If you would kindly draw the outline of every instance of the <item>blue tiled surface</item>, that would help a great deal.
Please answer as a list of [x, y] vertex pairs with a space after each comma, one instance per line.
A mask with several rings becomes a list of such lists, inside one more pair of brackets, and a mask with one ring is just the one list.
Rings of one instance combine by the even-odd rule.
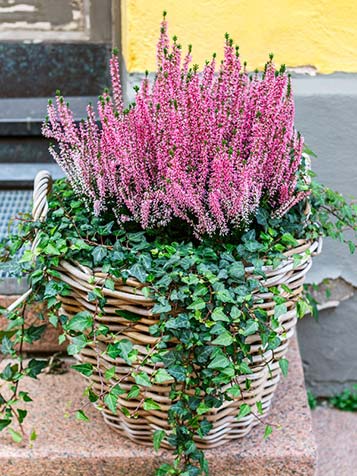
[[[0, 240], [6, 237], [9, 231], [9, 221], [17, 217], [20, 212], [27, 212], [31, 210], [32, 191], [28, 190], [0, 190]], [[5, 278], [9, 275], [5, 266], [2, 270], [0, 265], [0, 279]], [[14, 231], [16, 228], [16, 220], [14, 220], [10, 226], [10, 230]]]

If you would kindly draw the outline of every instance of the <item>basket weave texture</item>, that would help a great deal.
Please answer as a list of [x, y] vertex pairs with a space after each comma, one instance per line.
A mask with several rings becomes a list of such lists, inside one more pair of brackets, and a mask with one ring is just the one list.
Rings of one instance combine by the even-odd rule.
[[[212, 410], [204, 416], [213, 424], [213, 428], [205, 438], [196, 442], [199, 447], [206, 448], [221, 445], [227, 441], [245, 436], [258, 421], [254, 415], [258, 410], [238, 421], [236, 417], [243, 402], [253, 406], [260, 401], [263, 407], [263, 415], [268, 413], [280, 375], [279, 359], [285, 355], [290, 340], [294, 333], [297, 319], [296, 314], [296, 302], [302, 293], [305, 276], [311, 266], [312, 254], [317, 251], [318, 243], [303, 242], [297, 247], [287, 252], [287, 259], [276, 269], [266, 270], [266, 278], [262, 282], [267, 289], [285, 284], [290, 288], [292, 292], [280, 291], [286, 299], [287, 312], [279, 317], [280, 326], [277, 331], [282, 343], [273, 351], [264, 351], [259, 334], [252, 335], [247, 338], [250, 348], [251, 362], [248, 363], [253, 373], [240, 377], [239, 385], [243, 390], [240, 398], [226, 402], [218, 409]], [[134, 280], [129, 280], [124, 284], [119, 280], [115, 280], [115, 290], [103, 289], [103, 293], [107, 300], [103, 315], [98, 318], [95, 305], [87, 300], [87, 294], [95, 287], [101, 287], [107, 276], [98, 269], [93, 270], [77, 264], [62, 261], [59, 268], [60, 278], [72, 288], [71, 296], [62, 297], [62, 312], [69, 317], [84, 310], [91, 312], [96, 322], [108, 326], [111, 333], [116, 334], [116, 339], [129, 339], [138, 351], [138, 360], [135, 364], [150, 375], [154, 372], [154, 364], [150, 364], [147, 358], [158, 340], [150, 335], [149, 327], [157, 322], [158, 316], [152, 315], [153, 302], [142, 294], [141, 289], [144, 285]], [[151, 398], [160, 405], [161, 410], [144, 411], [141, 407], [137, 412], [138, 418], [128, 418], [120, 412], [113, 414], [108, 408], [102, 409], [105, 421], [112, 427], [138, 443], [151, 445], [153, 432], [158, 429], [169, 429], [167, 421], [171, 401], [169, 397], [170, 383], [156, 384], [148, 388], [142, 387], [142, 391], [136, 399], [127, 400], [125, 394], [119, 397], [118, 405], [134, 412], [142, 398]], [[79, 361], [93, 363], [95, 371], [90, 378], [95, 392], [102, 395], [120, 380], [120, 386], [129, 392], [135, 382], [131, 376], [126, 376], [130, 371], [128, 364], [121, 358], [112, 359], [103, 352], [110, 341], [101, 335], [97, 341], [84, 349], [78, 357]], [[256, 293], [256, 298], [259, 302], [259, 307], [264, 308], [271, 317], [274, 313], [275, 303], [272, 292]], [[115, 310], [127, 310], [136, 314], [141, 318], [136, 322], [129, 322], [116, 314]], [[115, 365], [115, 378], [108, 382], [103, 379], [104, 372]], [[301, 259], [299, 265], [295, 268], [292, 256], [300, 253]], [[244, 390], [246, 378], [252, 381], [249, 390]], [[245, 273], [253, 275], [255, 269], [247, 268]]]
[[[108, 276], [100, 268], [90, 269], [80, 264], [61, 261], [58, 268], [59, 278], [71, 287], [71, 295], [60, 298], [62, 303], [62, 313], [71, 318], [77, 313], [86, 310], [93, 314], [96, 323], [106, 325], [115, 338], [100, 336], [76, 357], [80, 362], [93, 364], [94, 372], [89, 378], [93, 391], [99, 395], [105, 395], [119, 380], [121, 388], [129, 392], [135, 381], [130, 375], [132, 368], [121, 358], [112, 359], [104, 352], [108, 343], [122, 339], [129, 339], [138, 353], [137, 363], [132, 364], [150, 375], [158, 368], [158, 364], [151, 364], [148, 357], [158, 340], [150, 334], [149, 328], [157, 322], [159, 317], [152, 314], [154, 302], [143, 294], [142, 289], [145, 285], [133, 279], [129, 279], [125, 282], [111, 277], [115, 283], [114, 290], [107, 289], [103, 285]], [[275, 301], [273, 293], [270, 289], [277, 286], [280, 290], [280, 295], [286, 298], [287, 312], [279, 317], [279, 327], [276, 331], [281, 340], [280, 346], [273, 351], [266, 351], [258, 334], [248, 336], [247, 341], [250, 345], [250, 359], [248, 363], [252, 373], [238, 377], [242, 395], [231, 401], [227, 401], [219, 408], [206, 413], [205, 416], [214, 426], [207, 436], [196, 441], [198, 447], [204, 449], [218, 446], [232, 440], [244, 437], [260, 421], [253, 415], [259, 413], [255, 403], [262, 402], [263, 417], [268, 413], [281, 373], [278, 361], [286, 354], [290, 340], [294, 334], [297, 319], [296, 314], [296, 303], [302, 294], [305, 277], [312, 264], [312, 257], [320, 251], [320, 243], [314, 242], [300, 241], [297, 246], [285, 253], [286, 258], [276, 269], [264, 267], [266, 278], [254, 275], [254, 267], [246, 267], [246, 277], [253, 276], [261, 281], [268, 291], [264, 293], [255, 292], [255, 297], [260, 307], [266, 310], [269, 316], [274, 316]], [[138, 443], [152, 446], [153, 432], [158, 429], [169, 430], [168, 413], [171, 403], [169, 396], [171, 386], [170, 381], [148, 387], [141, 387], [140, 395], [135, 399], [127, 400], [126, 393], [120, 396], [118, 402], [118, 410], [123, 407], [136, 414], [136, 418], [128, 418], [119, 410], [115, 415], [106, 407], [101, 404], [100, 410], [107, 424], [125, 436]], [[90, 291], [100, 286], [107, 302], [99, 318], [96, 304], [88, 301], [87, 296]], [[151, 398], [160, 405], [160, 410], [147, 411], [139, 406], [143, 398]], [[137, 314], [140, 319], [136, 322], [130, 322], [126, 319], [117, 315], [116, 310], [125, 310]], [[236, 417], [243, 402], [252, 406], [254, 412], [238, 420]], [[104, 372], [115, 366], [115, 376], [109, 381], [103, 378]], [[293, 255], [301, 255], [296, 267]], [[245, 385], [247, 378], [251, 381], [250, 386]], [[49, 178], [45, 174], [41, 182], [45, 181]], [[161, 446], [168, 447], [164, 440]]]

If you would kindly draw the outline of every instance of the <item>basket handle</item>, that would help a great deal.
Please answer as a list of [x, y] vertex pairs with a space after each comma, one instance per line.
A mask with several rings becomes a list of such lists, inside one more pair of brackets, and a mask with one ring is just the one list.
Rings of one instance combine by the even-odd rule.
[[[52, 188], [52, 178], [51, 174], [47, 171], [44, 170], [39, 172], [36, 176], [34, 181], [33, 202], [32, 214], [34, 221], [41, 221], [45, 220], [47, 215], [48, 209], [48, 203], [47, 198]], [[15, 301], [7, 308], [7, 312], [11, 312], [15, 309], [26, 300], [26, 298], [32, 293], [32, 288], [27, 291]], [[38, 243], [38, 236], [36, 236], [32, 244], [31, 249], [33, 252], [36, 248]]]

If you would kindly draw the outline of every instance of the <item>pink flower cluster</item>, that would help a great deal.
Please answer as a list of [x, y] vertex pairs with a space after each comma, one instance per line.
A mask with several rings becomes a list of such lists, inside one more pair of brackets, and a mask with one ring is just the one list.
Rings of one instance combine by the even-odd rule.
[[303, 141], [294, 128], [294, 104], [289, 77], [283, 68], [276, 70], [271, 58], [262, 74], [249, 75], [240, 60], [238, 49], [227, 34], [223, 60], [217, 68], [215, 54], [199, 73], [197, 65], [191, 66], [191, 47], [184, 58], [176, 37], [170, 45], [166, 20], [161, 23], [161, 33], [157, 48], [158, 72], [152, 85], [146, 77], [136, 92], [136, 102], [125, 109], [123, 103], [117, 55], [113, 55], [110, 63], [112, 82], [112, 97], [106, 92], [98, 103], [99, 126], [92, 106], [88, 106], [88, 118], [76, 126], [72, 112], [60, 96], [48, 108], [48, 117], [43, 127], [44, 136], [56, 140], [57, 148], [51, 148], [52, 155], [65, 172], [77, 193], [83, 196], [96, 214], [112, 207], [120, 224], [132, 220], [141, 224], [143, 229], [166, 226], [174, 219], [181, 219], [191, 226], [197, 236], [228, 233], [250, 221], [260, 205], [273, 210], [286, 209], [301, 198], [296, 193], [297, 174], [301, 160]]

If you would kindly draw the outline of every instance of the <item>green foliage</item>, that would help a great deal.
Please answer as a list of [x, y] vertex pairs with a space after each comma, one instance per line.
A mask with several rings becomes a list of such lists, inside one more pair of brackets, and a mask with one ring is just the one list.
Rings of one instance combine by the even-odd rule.
[[309, 406], [311, 410], [313, 410], [317, 407], [318, 403], [316, 398], [314, 394], [309, 390], [307, 392], [307, 397]]
[[[114, 278], [134, 278], [146, 284], [143, 293], [154, 298], [157, 323], [150, 328], [150, 334], [158, 339], [147, 360], [157, 365], [155, 372], [147, 374], [138, 361], [137, 351], [129, 340], [113, 334], [104, 351], [110, 358], [124, 358], [134, 383], [129, 392], [122, 387], [114, 367], [108, 368], [103, 376], [109, 385], [109, 391], [98, 396], [89, 385], [86, 392], [90, 401], [107, 406], [114, 415], [121, 410], [127, 417], [135, 416], [138, 410], [160, 410], [160, 406], [146, 395], [152, 385], [164, 383], [170, 386], [171, 407], [169, 411], [170, 432], [156, 431], [153, 435], [154, 449], [158, 450], [163, 440], [174, 448], [176, 458], [172, 465], [164, 464], [156, 474], [194, 476], [208, 474], [208, 467], [202, 451], [197, 448], [193, 438], [206, 436], [213, 425], [204, 417], [211, 409], [218, 408], [227, 400], [241, 397], [243, 388], [235, 382], [245, 379], [245, 386], [249, 390], [250, 354], [249, 336], [258, 332], [266, 349], [273, 351], [280, 343], [278, 332], [279, 318], [288, 309], [280, 291], [289, 292], [288, 286], [274, 289], [275, 309], [273, 318], [256, 305], [254, 294], [266, 291], [257, 276], [264, 277], [263, 264], [277, 267], [284, 257], [283, 252], [295, 245], [299, 239], [316, 240], [321, 236], [328, 236], [346, 242], [352, 253], [354, 247], [352, 237], [344, 234], [346, 227], [355, 232], [357, 212], [355, 205], [349, 206], [342, 196], [314, 182], [311, 186], [311, 215], [307, 220], [304, 214], [305, 203], [298, 204], [282, 217], [271, 217], [266, 208], [260, 210], [252, 220], [250, 230], [240, 230], [235, 236], [206, 238], [199, 242], [187, 233], [184, 223], [177, 223], [159, 233], [144, 232], [137, 228], [119, 229], [109, 210], [101, 219], [89, 213], [64, 179], [56, 182], [49, 200], [48, 220], [35, 223], [28, 217], [20, 223], [17, 233], [4, 241], [0, 255], [8, 262], [21, 249], [25, 250], [20, 260], [16, 260], [16, 269], [28, 276], [34, 290], [25, 305], [42, 300], [47, 303], [50, 323], [63, 329], [62, 339], [72, 338], [67, 352], [73, 356], [102, 336], [108, 337], [109, 328], [94, 317], [101, 317], [106, 301], [102, 288], [114, 289]], [[69, 286], [59, 279], [58, 264], [63, 259], [91, 267], [100, 267], [107, 276], [102, 285], [89, 292], [87, 297], [97, 309], [96, 313], [80, 312], [69, 319], [61, 313], [58, 297], [70, 294]], [[0, 379], [12, 389], [9, 400], [0, 395], [0, 430], [9, 431], [14, 439], [18, 439], [12, 428], [12, 421], [22, 422], [26, 415], [20, 403], [30, 401], [30, 396], [18, 391], [17, 384], [25, 376], [36, 378], [46, 365], [45, 361], [33, 359], [27, 362], [20, 361], [7, 365], [0, 374]], [[44, 325], [24, 329], [24, 307], [7, 314], [8, 326], [0, 335], [1, 352], [15, 360], [25, 341], [30, 343], [41, 337]], [[255, 409], [244, 402], [236, 418], [258, 418], [263, 406], [258, 402]], [[88, 378], [95, 369], [91, 363], [79, 363], [72, 367]], [[130, 311], [118, 310], [117, 314], [132, 327], [139, 317]], [[301, 317], [314, 304], [307, 298], [298, 302], [298, 312]], [[122, 398], [136, 400], [131, 413], [119, 403]], [[36, 254], [27, 249], [37, 233], [39, 237]], [[288, 373], [288, 361], [284, 358], [279, 362], [283, 375]], [[256, 278], [246, 273], [246, 266], [255, 266]], [[88, 421], [82, 409], [75, 414], [78, 419]], [[265, 431], [266, 439], [271, 434], [272, 428], [268, 425]]]
[[355, 385], [350, 389], [346, 389], [340, 394], [333, 397], [329, 400], [332, 405], [337, 408], [341, 410], [354, 412], [357, 411], [357, 385]]

